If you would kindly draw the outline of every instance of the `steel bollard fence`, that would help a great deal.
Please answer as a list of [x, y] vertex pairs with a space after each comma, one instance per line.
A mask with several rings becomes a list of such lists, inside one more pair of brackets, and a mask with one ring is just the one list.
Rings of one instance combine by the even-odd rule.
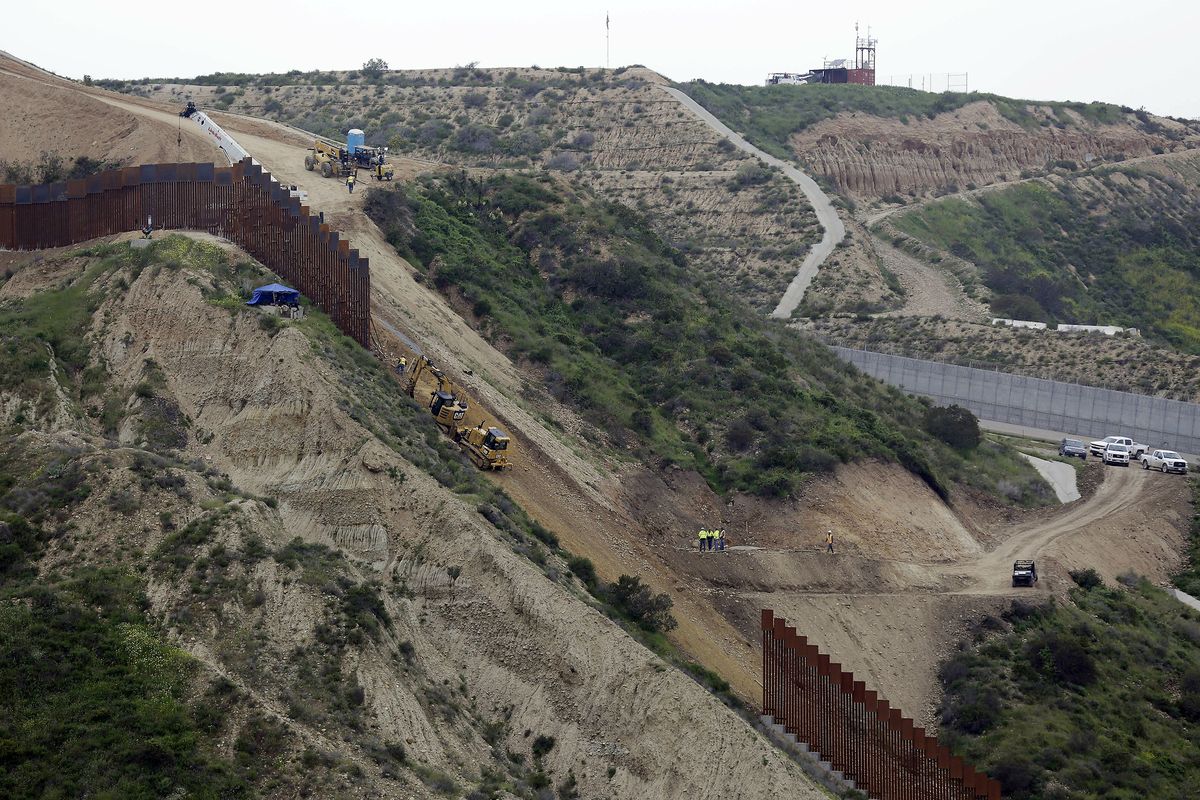
[[151, 216], [155, 229], [198, 229], [229, 239], [295, 287], [328, 315], [339, 329], [365, 347], [370, 347], [370, 264], [337, 233], [321, 222], [256, 162], [248, 158], [230, 167], [196, 163], [142, 165], [103, 172], [85, 179], [35, 186], [0, 185], [0, 249], [29, 250], [66, 246], [109, 235], [140, 229]]
[[763, 609], [761, 622], [763, 653], [763, 712], [859, 787], [878, 800], [1001, 800], [1000, 784], [963, 761], [903, 714], [825, 655], [770, 610]]

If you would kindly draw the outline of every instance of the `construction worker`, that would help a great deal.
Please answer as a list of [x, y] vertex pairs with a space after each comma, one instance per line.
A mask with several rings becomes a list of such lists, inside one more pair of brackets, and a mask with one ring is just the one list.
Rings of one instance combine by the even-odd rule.
[[699, 550], [701, 553], [705, 552], [708, 539], [708, 530], [702, 529], [698, 532]]
[[380, 161], [376, 167], [376, 176], [378, 180], [383, 180], [384, 176], [384, 171], [382, 161]]
[[405, 372], [407, 364], [407, 360], [406, 357], [401, 356], [398, 361], [396, 369], [398, 375], [403, 376]]
[[834, 548], [834, 543], [833, 534], [832, 530], [827, 530], [826, 538], [825, 539], [827, 547], [827, 552], [831, 554], [835, 553]]
[[352, 172], [347, 178], [346, 182], [348, 189], [349, 193], [353, 194], [355, 182], [355, 174]]
[[725, 529], [721, 529], [718, 531], [717, 546], [719, 551], [724, 552], [726, 548], [726, 540]]

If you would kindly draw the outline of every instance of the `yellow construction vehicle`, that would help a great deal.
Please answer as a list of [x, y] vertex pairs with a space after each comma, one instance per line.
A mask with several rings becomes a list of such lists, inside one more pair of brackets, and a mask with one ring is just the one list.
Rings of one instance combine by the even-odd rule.
[[361, 130], [353, 129], [348, 133], [345, 145], [323, 137], [315, 139], [305, 158], [305, 168], [310, 171], [319, 171], [323, 177], [345, 177], [355, 168], [368, 169], [376, 180], [393, 180], [395, 172], [394, 166], [387, 162], [387, 148], [367, 146], [363, 143], [364, 135]]
[[419, 378], [426, 370], [437, 380], [437, 389], [431, 393], [429, 409], [435, 420], [445, 433], [455, 436], [459, 424], [464, 420], [468, 407], [465, 393], [454, 387], [453, 383], [446, 378], [444, 372], [438, 368], [425, 356], [421, 355], [417, 358], [408, 375], [405, 390], [410, 397], [414, 397]]
[[326, 139], [317, 138], [305, 158], [305, 168], [310, 171], [319, 171], [323, 177], [344, 177], [350, 174], [353, 167], [346, 149], [336, 143]]
[[510, 440], [500, 429], [488, 426], [486, 422], [481, 422], [479, 426], [474, 428], [466, 427], [458, 429], [454, 439], [468, 455], [476, 466], [484, 470], [501, 470], [512, 467], [507, 458], [507, 451]]
[[384, 162], [380, 162], [375, 164], [371, 169], [372, 176], [377, 180], [385, 180], [390, 181], [394, 179], [395, 170], [392, 164]]

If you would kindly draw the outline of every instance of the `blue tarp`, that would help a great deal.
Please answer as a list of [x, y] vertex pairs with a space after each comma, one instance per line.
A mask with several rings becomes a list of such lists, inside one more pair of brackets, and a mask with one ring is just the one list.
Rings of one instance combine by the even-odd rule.
[[279, 284], [272, 283], [255, 289], [252, 297], [246, 305], [266, 305], [277, 304], [293, 305], [299, 303], [299, 291]]

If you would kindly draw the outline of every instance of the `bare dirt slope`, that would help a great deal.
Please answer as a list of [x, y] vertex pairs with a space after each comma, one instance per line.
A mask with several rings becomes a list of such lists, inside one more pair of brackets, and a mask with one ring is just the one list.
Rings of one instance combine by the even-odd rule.
[[[230, 290], [205, 269], [124, 269], [98, 278], [92, 291], [105, 298], [93, 318], [94, 357], [107, 366], [110, 393], [126, 399], [116, 447], [93, 434], [90, 413], [66, 398], [52, 415], [4, 402], [5, 422], [41, 428], [26, 439], [74, 445], [80, 458], [95, 463], [97, 484], [45, 558], [44, 569], [133, 561], [148, 579], [152, 615], [166, 620], [176, 641], [204, 664], [210, 679], [223, 675], [246, 696], [232, 720], [256, 710], [283, 724], [284, 755], [271, 767], [283, 773], [271, 796], [293, 796], [311, 781], [349, 797], [437, 797], [436, 776], [446, 776], [458, 787], [477, 785], [482, 766], [521, 771], [504, 751], [529, 755], [533, 734], [554, 738], [543, 763], [556, 784], [573, 775], [583, 796], [638, 798], [758, 798], [776, 790], [811, 799], [822, 796], [793, 764], [697, 683], [663, 663], [586, 603], [561, 566], [542, 570], [476, 511], [474, 503], [449, 491], [372, 432], [371, 412], [364, 413], [344, 365], [326, 354], [329, 342], [311, 320], [265, 327], [257, 310], [223, 307], [207, 300]], [[380, 630], [338, 643], [341, 600], [352, 591], [375, 593], [382, 605]], [[139, 468], [148, 439], [168, 433], [177, 457]], [[67, 258], [43, 289], [76, 280], [92, 265], [87, 258]], [[384, 741], [401, 743], [403, 763], [380, 756]], [[301, 767], [301, 750], [326, 754]], [[361, 692], [348, 709], [339, 698], [347, 691]], [[159, 245], [181, 252], [178, 236]], [[231, 750], [236, 729], [220, 745]], [[113, 496], [129, 497], [118, 511]]]
[[4, 113], [0, 115], [0, 156], [9, 161], [34, 161], [44, 152], [56, 152], [65, 159], [83, 156], [102, 161], [132, 164], [173, 161], [211, 161], [211, 147], [197, 139], [187, 138], [176, 147], [176, 120], [154, 120], [113, 107], [77, 91], [71, 86], [43, 80], [29, 80], [28, 73], [42, 75], [7, 59], [0, 59], [0, 95], [4, 102]]

